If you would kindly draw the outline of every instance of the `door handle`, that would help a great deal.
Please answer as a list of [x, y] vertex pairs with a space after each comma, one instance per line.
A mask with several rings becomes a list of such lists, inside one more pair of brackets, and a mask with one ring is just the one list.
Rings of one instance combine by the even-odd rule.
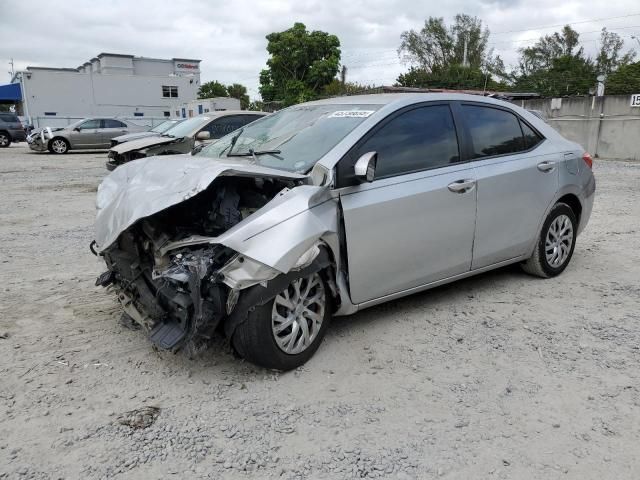
[[538, 170], [542, 172], [549, 172], [555, 169], [555, 162], [549, 161], [543, 161], [537, 165]]
[[461, 194], [466, 192], [470, 190], [475, 186], [476, 182], [474, 179], [462, 179], [454, 182], [448, 185], [448, 189], [452, 192]]

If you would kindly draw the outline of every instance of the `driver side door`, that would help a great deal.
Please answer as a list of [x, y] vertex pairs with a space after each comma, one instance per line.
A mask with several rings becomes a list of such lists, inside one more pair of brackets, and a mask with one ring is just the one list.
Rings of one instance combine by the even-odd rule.
[[[350, 294], [353, 304], [359, 304], [397, 293], [410, 291], [424, 285], [469, 271], [471, 266], [476, 210], [475, 170], [471, 164], [462, 162], [456, 125], [450, 107], [447, 103], [413, 106], [391, 115], [376, 127], [339, 162], [337, 173], [339, 192], [343, 215]], [[377, 152], [377, 164], [374, 181], [357, 184], [352, 174], [356, 159], [367, 152]]]
[[82, 123], [76, 127], [79, 130], [75, 130], [70, 133], [69, 138], [72, 148], [78, 149], [89, 148], [94, 148], [95, 145], [101, 143], [101, 139], [102, 133], [101, 134], [102, 120], [100, 119], [91, 119]]

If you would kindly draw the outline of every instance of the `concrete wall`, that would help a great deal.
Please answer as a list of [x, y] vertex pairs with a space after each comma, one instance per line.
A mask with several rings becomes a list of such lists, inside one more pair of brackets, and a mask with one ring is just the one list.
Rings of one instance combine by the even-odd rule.
[[[195, 99], [200, 85], [199, 73], [191, 76], [167, 75], [136, 75], [124, 73], [83, 73], [74, 71], [50, 70], [41, 70], [37, 69], [25, 74], [22, 82], [24, 102], [30, 118], [44, 117], [46, 112], [54, 112], [61, 117], [82, 117], [94, 115], [119, 116], [134, 116], [134, 113], [140, 113], [144, 116], [155, 116], [162, 117], [166, 111], [173, 117], [177, 106]], [[178, 98], [163, 98], [162, 93], [162, 85], [178, 87]], [[110, 71], [123, 68], [119, 65], [110, 67]], [[172, 66], [170, 61], [164, 65]]]
[[640, 107], [630, 107], [631, 95], [620, 95], [618, 96], [590, 97], [577, 97], [557, 99], [546, 99], [519, 101], [514, 102], [522, 107], [543, 112], [548, 122], [565, 137], [580, 144], [593, 155], [604, 158], [627, 159], [640, 160]]

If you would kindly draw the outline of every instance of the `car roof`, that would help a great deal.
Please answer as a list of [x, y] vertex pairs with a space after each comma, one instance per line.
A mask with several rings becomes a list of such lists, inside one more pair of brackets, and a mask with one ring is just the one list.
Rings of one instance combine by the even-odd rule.
[[357, 104], [384, 105], [400, 104], [405, 105], [416, 103], [431, 101], [469, 101], [480, 102], [499, 105], [507, 105], [514, 106], [507, 102], [489, 97], [478, 95], [457, 93], [435, 92], [433, 93], [392, 93], [370, 94], [336, 97], [329, 98], [305, 103], [304, 105], [350, 105]]
[[190, 117], [190, 118], [205, 117], [218, 117], [230, 115], [267, 115], [270, 113], [261, 111], [241, 110], [223, 110], [219, 111], [208, 112]]

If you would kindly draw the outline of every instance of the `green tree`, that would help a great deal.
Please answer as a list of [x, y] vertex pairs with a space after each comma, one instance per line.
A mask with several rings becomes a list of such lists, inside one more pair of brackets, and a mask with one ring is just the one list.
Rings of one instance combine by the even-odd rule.
[[597, 73], [595, 65], [591, 59], [573, 55], [563, 55], [551, 60], [549, 67], [535, 70], [526, 75], [522, 75], [517, 78], [514, 86], [516, 90], [537, 92], [545, 96], [555, 96], [586, 95], [595, 86]]
[[[411, 30], [401, 33], [401, 44], [398, 50], [400, 58], [411, 65], [410, 70], [398, 77], [397, 84], [403, 86], [422, 87], [483, 89], [486, 80], [488, 88], [494, 88], [496, 83], [492, 78], [506, 79], [507, 75], [503, 61], [488, 48], [489, 31], [479, 18], [463, 14], [457, 14], [452, 25], [447, 26], [442, 18], [429, 17], [420, 31]], [[465, 45], [466, 43], [466, 66], [465, 64]]]
[[228, 86], [227, 89], [228, 95], [233, 98], [239, 99], [241, 104], [241, 109], [245, 110], [248, 108], [250, 100], [247, 91], [247, 87], [237, 83]]
[[640, 92], [640, 62], [636, 62], [625, 65], [619, 67], [614, 73], [610, 74], [606, 82], [605, 93], [614, 95], [631, 94]]
[[463, 67], [462, 65], [452, 64], [444, 67], [437, 67], [429, 71], [419, 68], [412, 67], [409, 71], [399, 76], [396, 83], [399, 86], [421, 88], [464, 89], [475, 90], [482, 90], [486, 88], [488, 90], [504, 90], [508, 87], [503, 83], [494, 80], [489, 72], [483, 71], [479, 68], [475, 67]]
[[504, 67], [499, 57], [494, 57], [492, 50], [488, 48], [489, 31], [478, 17], [474, 17], [464, 14], [457, 14], [452, 25], [447, 26], [442, 18], [429, 17], [420, 31], [411, 30], [401, 33], [401, 42], [398, 52], [401, 59], [415, 67], [428, 72], [434, 69], [442, 69], [454, 64], [460, 65], [464, 63], [465, 42], [467, 47], [467, 66], [474, 68], [491, 68], [495, 65]]
[[338, 71], [340, 60], [340, 42], [337, 36], [320, 31], [308, 31], [303, 23], [295, 23], [293, 27], [282, 32], [275, 32], [265, 36], [268, 42], [267, 49], [270, 56], [267, 62], [267, 68], [261, 71], [259, 91], [264, 102], [282, 101], [285, 106], [309, 100], [315, 98], [322, 93], [324, 87], [332, 82]]
[[534, 46], [520, 49], [520, 56], [519, 69], [521, 75], [528, 75], [538, 71], [551, 68], [554, 61], [561, 57], [567, 57], [584, 58], [582, 47], [576, 50], [579, 43], [579, 34], [567, 24], [561, 31], [540, 38]]
[[200, 88], [198, 92], [198, 98], [201, 99], [217, 97], [228, 97], [229, 93], [226, 86], [221, 83], [217, 81], [211, 81], [201, 84]]
[[621, 54], [624, 42], [618, 34], [612, 32], [608, 32], [606, 28], [603, 28], [601, 33], [600, 42], [600, 49], [596, 58], [596, 66], [599, 74], [609, 75], [620, 67], [631, 63], [635, 57], [636, 53], [633, 49], [628, 51], [624, 54]]

